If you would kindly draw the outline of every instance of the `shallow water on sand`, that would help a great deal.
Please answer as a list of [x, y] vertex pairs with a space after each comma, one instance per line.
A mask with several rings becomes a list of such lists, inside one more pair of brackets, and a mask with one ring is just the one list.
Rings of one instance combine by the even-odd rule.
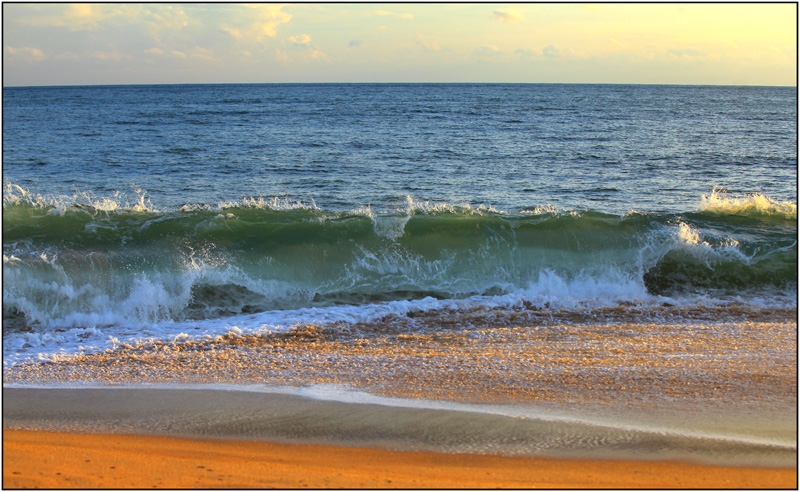
[[[715, 429], [703, 428], [702, 419], [713, 416], [706, 409], [695, 413], [683, 406], [670, 420], [659, 420], [638, 410], [615, 407], [616, 419], [593, 419], [593, 408], [569, 411], [546, 405], [470, 405], [403, 399], [377, 398], [332, 387], [285, 388], [205, 385], [189, 387], [34, 389], [7, 388], [3, 413], [4, 427], [81, 432], [157, 434], [190, 437], [205, 437], [382, 447], [392, 449], [524, 456], [619, 459], [677, 460], [717, 464], [780, 467], [796, 464], [796, 444], [785, 439], [725, 432], [724, 426], [736, 421], [736, 430], [757, 420], [740, 412], [716, 412]], [[787, 430], [774, 422], [767, 431], [784, 434]], [[677, 409], [661, 407], [660, 412], [667, 414]]]
[[[39, 363], [22, 363], [5, 369], [6, 403], [18, 397], [12, 386], [61, 386], [84, 388], [74, 394], [66, 390], [40, 417], [27, 413], [30, 403], [4, 407], [4, 425], [38, 426], [256, 438], [343, 442], [402, 448], [513, 454], [684, 459], [699, 461], [788, 466], [796, 459], [797, 329], [793, 311], [710, 311], [689, 321], [679, 308], [663, 308], [630, 316], [635, 310], [555, 311], [429, 312], [414, 318], [388, 318], [376, 323], [305, 325], [288, 332], [256, 335], [235, 332], [202, 340], [153, 341]], [[92, 391], [103, 398], [84, 398], [86, 387], [134, 386], [119, 393]], [[295, 406], [275, 408], [274, 398], [284, 402], [285, 392], [314, 401], [290, 399]], [[183, 392], [187, 388], [224, 391]], [[98, 415], [97, 401], [108, 401]]]

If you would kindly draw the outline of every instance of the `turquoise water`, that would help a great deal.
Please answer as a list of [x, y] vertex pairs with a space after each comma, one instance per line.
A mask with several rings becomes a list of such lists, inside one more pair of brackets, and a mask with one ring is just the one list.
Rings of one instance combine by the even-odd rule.
[[[797, 287], [796, 213], [768, 203], [768, 210], [750, 209], [717, 211], [710, 209], [680, 214], [629, 213], [621, 216], [596, 212], [540, 212], [510, 213], [452, 207], [432, 210], [411, 207], [402, 213], [336, 212], [307, 208], [287, 210], [246, 206], [168, 211], [130, 210], [105, 211], [91, 206], [71, 206], [63, 211], [49, 205], [22, 202], [6, 206], [4, 217], [6, 301], [42, 325], [104, 313], [121, 323], [217, 318], [235, 314], [338, 305], [359, 305], [393, 300], [450, 299], [523, 293], [533, 302], [544, 296], [569, 296], [589, 299], [604, 293], [613, 297], [630, 298], [703, 296], [722, 299], [771, 297], [790, 304]], [[152, 293], [160, 293], [162, 300], [153, 305]]]

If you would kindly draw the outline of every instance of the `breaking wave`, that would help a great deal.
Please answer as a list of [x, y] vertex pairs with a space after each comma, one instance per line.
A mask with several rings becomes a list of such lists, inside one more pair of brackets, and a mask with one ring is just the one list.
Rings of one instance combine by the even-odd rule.
[[796, 204], [776, 202], [765, 196], [731, 197], [718, 190], [702, 198], [700, 209], [680, 214], [629, 213], [623, 216], [588, 210], [580, 211], [539, 207], [516, 212], [408, 200], [404, 209], [378, 212], [363, 207], [347, 212], [335, 212], [281, 198], [251, 199], [215, 205], [186, 205], [170, 211], [157, 210], [142, 191], [124, 204], [120, 196], [95, 200], [85, 195], [50, 200], [31, 196], [18, 186], [7, 184], [4, 190], [3, 223], [4, 325], [23, 315], [27, 325], [87, 326], [208, 319], [272, 310], [366, 304], [400, 300], [447, 299], [518, 294], [535, 303], [554, 299], [582, 301], [624, 301], [652, 297], [705, 296], [715, 298], [784, 298], [796, 304], [797, 276], [797, 239]]

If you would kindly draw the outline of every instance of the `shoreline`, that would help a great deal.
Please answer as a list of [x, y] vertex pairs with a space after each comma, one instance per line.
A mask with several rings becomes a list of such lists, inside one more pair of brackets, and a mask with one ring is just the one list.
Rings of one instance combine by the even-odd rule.
[[300, 488], [793, 488], [797, 488], [796, 322], [599, 323], [492, 326], [486, 314], [473, 321], [460, 314], [455, 319], [485, 327], [448, 326], [440, 316], [411, 320], [431, 329], [388, 323], [299, 327], [290, 333], [268, 336], [233, 333], [204, 341], [176, 340], [3, 368], [4, 485], [25, 487]]
[[186, 388], [154, 385], [119, 387], [3, 388], [3, 430], [27, 430], [89, 434], [117, 434], [202, 439], [275, 442], [458, 454], [474, 454], [527, 458], [642, 461], [673, 461], [721, 466], [791, 467], [797, 464], [796, 419], [788, 421], [788, 410], [765, 413], [768, 409], [758, 406], [732, 413], [732, 408], [703, 408], [682, 403], [669, 405], [665, 402], [636, 409], [623, 405], [578, 409], [573, 407], [538, 404], [462, 404], [438, 401], [393, 399], [326, 386], [295, 388], [252, 388], [214, 385]]
[[751, 488], [784, 489], [797, 487], [797, 469], [717, 466], [665, 461], [590, 460], [539, 458], [518, 458], [486, 455], [391, 451], [373, 448], [187, 438], [115, 434], [91, 434], [3, 429], [3, 483], [6, 488], [153, 488], [531, 488]]

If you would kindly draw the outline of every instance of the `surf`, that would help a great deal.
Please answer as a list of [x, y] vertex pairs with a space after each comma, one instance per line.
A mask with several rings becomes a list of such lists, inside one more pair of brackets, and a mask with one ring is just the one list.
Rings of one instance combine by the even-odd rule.
[[716, 298], [794, 297], [797, 287], [796, 207], [758, 194], [745, 198], [726, 197], [717, 190], [702, 199], [700, 208], [680, 214], [629, 212], [623, 216], [590, 210], [559, 210], [552, 207], [534, 207], [512, 212], [491, 208], [407, 200], [404, 207], [382, 212], [365, 206], [339, 212], [283, 198], [253, 198], [217, 204], [184, 205], [172, 210], [158, 210], [140, 190], [132, 201], [80, 196], [70, 199], [33, 197], [20, 186], [7, 184], [4, 191], [3, 220], [4, 327], [23, 317], [28, 326], [86, 326], [211, 319], [267, 311], [364, 304], [432, 298], [441, 300], [520, 295], [535, 303], [545, 299], [626, 302], [654, 297], [706, 296]]

